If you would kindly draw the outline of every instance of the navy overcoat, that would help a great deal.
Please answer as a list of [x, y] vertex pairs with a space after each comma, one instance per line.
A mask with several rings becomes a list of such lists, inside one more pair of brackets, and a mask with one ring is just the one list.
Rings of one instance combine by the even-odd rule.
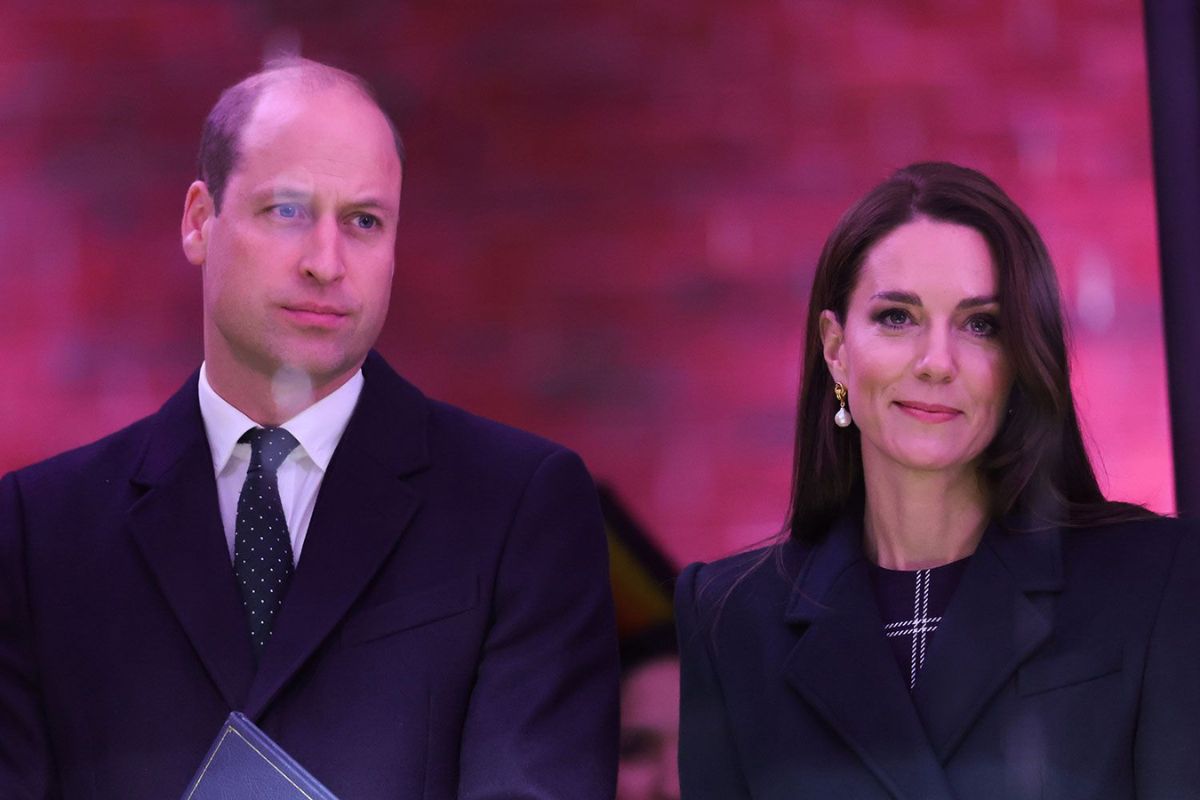
[[687, 569], [677, 585], [676, 606], [682, 650], [681, 776], [684, 800], [833, 800], [951, 800], [1112, 800], [1200, 798], [1200, 538], [1178, 520], [1155, 519], [1102, 527], [1013, 533], [991, 526], [972, 557], [936, 632], [912, 695], [884, 635], [856, 520], [842, 520], [815, 546], [794, 543]]
[[615, 779], [617, 662], [605, 543], [594, 486], [579, 459], [559, 446], [427, 399], [372, 354], [364, 365], [364, 390], [323, 480], [304, 548], [274, 631], [257, 669], [219, 515], [211, 456], [199, 410], [195, 375], [159, 412], [95, 444], [9, 475], [0, 482], [0, 796], [6, 800], [161, 800], [179, 797], [230, 710], [242, 710], [344, 800], [530, 798], [611, 799]]

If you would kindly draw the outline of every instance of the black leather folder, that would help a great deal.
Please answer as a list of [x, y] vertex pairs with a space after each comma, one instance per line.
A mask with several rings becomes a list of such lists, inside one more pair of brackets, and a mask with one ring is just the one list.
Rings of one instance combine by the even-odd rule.
[[181, 800], [306, 800], [338, 800], [276, 743], [241, 713], [233, 712], [226, 720]]

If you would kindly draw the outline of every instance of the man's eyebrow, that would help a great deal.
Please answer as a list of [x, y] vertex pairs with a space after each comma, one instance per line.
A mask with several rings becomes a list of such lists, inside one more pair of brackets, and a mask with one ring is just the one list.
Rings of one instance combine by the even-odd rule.
[[297, 187], [284, 185], [268, 185], [255, 192], [254, 196], [265, 199], [309, 200], [312, 196], [312, 192], [308, 190]]
[[[919, 307], [923, 305], [919, 296], [913, 293], [895, 290], [886, 290], [873, 294], [871, 299], [879, 299]], [[974, 296], [965, 298], [956, 305], [956, 310], [961, 310], [999, 303], [998, 297], [994, 295]]]
[[347, 207], [354, 208], [373, 209], [390, 212], [395, 212], [395, 205], [386, 202], [381, 199], [373, 197], [366, 197], [351, 201], [345, 204]]
[[[310, 202], [315, 194], [310, 189], [286, 185], [268, 185], [255, 192], [254, 196], [261, 201], [293, 201]], [[394, 214], [398, 210], [395, 203], [390, 204], [381, 198], [371, 195], [365, 197], [353, 199], [341, 204], [342, 209], [367, 209]]]

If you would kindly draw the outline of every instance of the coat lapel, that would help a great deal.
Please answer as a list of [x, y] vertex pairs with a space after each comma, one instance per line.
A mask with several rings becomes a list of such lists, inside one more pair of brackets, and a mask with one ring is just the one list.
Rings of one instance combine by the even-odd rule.
[[1039, 607], [1033, 595], [1059, 592], [1062, 587], [1062, 563], [1060, 533], [1056, 530], [1029, 532], [1004, 532], [994, 525], [987, 531], [966, 569], [936, 633], [914, 693], [914, 701], [940, 761], [946, 762], [991, 698], [1052, 633], [1052, 621], [1048, 609]]
[[950, 800], [952, 794], [941, 767], [934, 754], [882, 630], [882, 622], [861, 549], [861, 531], [858, 525], [842, 520], [812, 552], [790, 600], [786, 620], [801, 630], [800, 638], [788, 660], [786, 677], [811, 706], [838, 732], [879, 779], [896, 797], [926, 800]]
[[242, 605], [233, 573], [219, 515], [214, 472], [197, 399], [197, 380], [195, 375], [164, 406], [155, 417], [142, 462], [133, 482], [146, 490], [129, 513], [127, 525], [159, 587], [229, 708], [240, 708], [247, 694], [255, 670]]
[[423, 395], [392, 372], [378, 355], [372, 353], [364, 367], [365, 384], [360, 400], [324, 476], [301, 557], [253, 683], [245, 709], [246, 715], [257, 719], [345, 615], [395, 547], [419, 505], [419, 496], [403, 478], [429, 465], [426, 422], [428, 407]]

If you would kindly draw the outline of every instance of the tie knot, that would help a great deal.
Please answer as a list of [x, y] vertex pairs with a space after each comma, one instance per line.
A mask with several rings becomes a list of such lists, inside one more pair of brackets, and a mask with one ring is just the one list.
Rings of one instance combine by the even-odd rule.
[[250, 443], [251, 449], [250, 469], [263, 468], [274, 472], [294, 448], [298, 446], [298, 442], [286, 429], [278, 427], [259, 428], [255, 427], [248, 430], [238, 441]]

